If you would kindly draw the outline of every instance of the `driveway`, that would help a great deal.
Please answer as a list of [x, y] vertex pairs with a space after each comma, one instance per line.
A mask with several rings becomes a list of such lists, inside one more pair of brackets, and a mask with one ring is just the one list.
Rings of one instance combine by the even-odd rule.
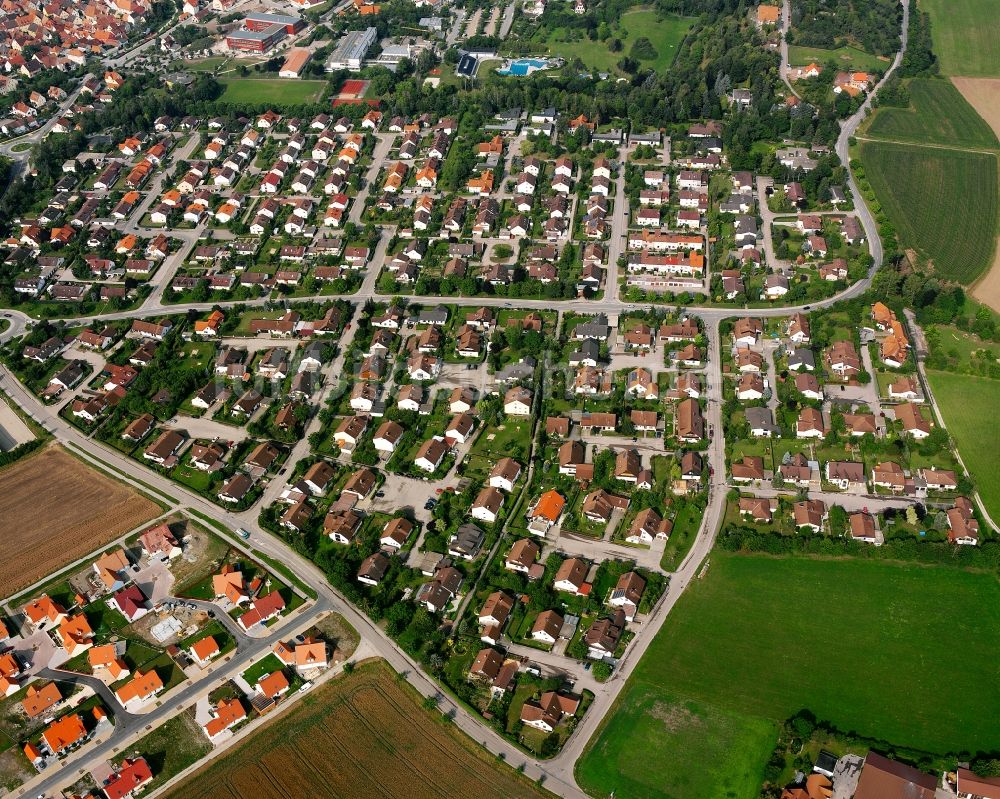
[[34, 676], [51, 665], [58, 665], [65, 662], [68, 658], [64, 650], [56, 645], [47, 632], [35, 632], [26, 637], [13, 639], [11, 643], [15, 655], [26, 668], [29, 675]]
[[190, 439], [218, 439], [226, 441], [240, 442], [247, 438], [247, 431], [245, 427], [236, 427], [202, 417], [194, 417], [183, 415], [179, 415], [171, 422], [171, 426], [175, 426], [186, 431]]
[[554, 543], [547, 541], [545, 556], [552, 550], [557, 550], [568, 555], [580, 557], [594, 563], [617, 559], [624, 560], [634, 560], [638, 565], [651, 570], [660, 571], [660, 562], [666, 542], [662, 540], [656, 541], [650, 548], [613, 543], [602, 539], [592, 539], [560, 532]]

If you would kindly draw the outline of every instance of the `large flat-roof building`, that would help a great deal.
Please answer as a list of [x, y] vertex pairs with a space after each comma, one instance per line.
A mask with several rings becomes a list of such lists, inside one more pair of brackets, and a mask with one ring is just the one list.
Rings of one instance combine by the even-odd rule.
[[341, 38], [326, 64], [326, 71], [331, 72], [338, 70], [345, 69], [358, 72], [368, 51], [377, 38], [377, 30], [373, 27], [369, 27], [363, 30], [350, 31]]
[[292, 15], [257, 12], [248, 13], [244, 22], [245, 27], [253, 31], [262, 31], [275, 24], [281, 25], [287, 34], [291, 35], [300, 31], [305, 27], [305, 21], [300, 17]]
[[296, 33], [304, 28], [305, 23], [302, 18], [291, 15], [254, 12], [247, 15], [240, 27], [227, 34], [226, 43], [230, 50], [265, 53], [287, 36]]
[[283, 25], [275, 24], [261, 30], [252, 30], [243, 28], [229, 33], [226, 37], [226, 44], [231, 51], [238, 51], [264, 53], [271, 49], [276, 44], [288, 35]]

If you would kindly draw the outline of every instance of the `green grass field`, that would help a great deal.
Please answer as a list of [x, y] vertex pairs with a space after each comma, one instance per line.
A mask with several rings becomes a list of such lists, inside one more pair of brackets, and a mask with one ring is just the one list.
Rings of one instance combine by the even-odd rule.
[[971, 475], [986, 508], [994, 520], [1000, 519], [1000, 451], [995, 445], [983, 445], [983, 419], [996, 419], [1000, 411], [1000, 381], [968, 375], [963, 375], [947, 372], [929, 371], [928, 376], [946, 426], [957, 443], [962, 458]]
[[555, 29], [538, 41], [549, 54], [561, 56], [567, 59], [578, 58], [589, 68], [601, 71], [613, 71], [616, 63], [629, 54], [633, 43], [642, 36], [649, 39], [657, 53], [654, 59], [640, 59], [642, 66], [659, 71], [666, 69], [672, 64], [680, 44], [693, 23], [693, 18], [672, 16], [662, 17], [652, 9], [637, 9], [622, 15], [619, 27], [613, 30], [612, 37], [622, 40], [623, 48], [620, 52], [612, 52], [603, 42], [591, 41], [584, 36], [576, 41], [560, 41], [568, 35], [564, 29]]
[[911, 101], [911, 109], [885, 107], [877, 112], [866, 134], [874, 138], [982, 149], [995, 149], [1000, 147], [996, 136], [989, 126], [963, 97], [950, 81], [938, 79], [913, 79], [908, 85]]
[[[615, 789], [618, 799], [637, 797], [688, 799], [707, 796], [757, 797], [758, 777], [773, 743], [774, 725], [805, 708], [843, 730], [933, 752], [992, 750], [1000, 746], [1000, 731], [993, 720], [1000, 711], [1000, 693], [994, 690], [1000, 671], [993, 653], [1000, 644], [1000, 585], [994, 575], [952, 569], [869, 561], [731, 555], [715, 552], [705, 577], [689, 588], [638, 665], [613, 713], [576, 766], [582, 784], [600, 797]], [[688, 786], [682, 783], [701, 768], [710, 772]], [[653, 734], [658, 724], [666, 734]]]
[[220, 101], [238, 103], [268, 103], [276, 105], [294, 105], [318, 101], [326, 84], [326, 81], [312, 80], [233, 78], [223, 78], [219, 81], [225, 89]]
[[855, 47], [845, 46], [834, 49], [827, 49], [789, 45], [789, 63], [793, 66], [804, 66], [814, 62], [822, 67], [834, 61], [840, 69], [884, 72], [891, 63]]
[[930, 14], [934, 50], [939, 59], [942, 73], [950, 76], [1000, 77], [1000, 39], [996, 24], [997, 6], [995, 0], [920, 0], [918, 7]]
[[629, 686], [623, 700], [615, 709], [597, 744], [576, 765], [577, 782], [592, 796], [605, 797], [614, 792], [619, 798], [658, 797], [681, 799], [704, 797], [756, 797], [761, 784], [763, 767], [774, 746], [777, 736], [777, 725], [764, 719], [727, 711], [676, 695], [664, 687], [643, 683]]
[[998, 216], [998, 184], [997, 155], [869, 141], [860, 141], [860, 155], [867, 177], [883, 208], [897, 230], [903, 247], [912, 248], [932, 262], [935, 270], [945, 277], [969, 284], [981, 275], [993, 260]]

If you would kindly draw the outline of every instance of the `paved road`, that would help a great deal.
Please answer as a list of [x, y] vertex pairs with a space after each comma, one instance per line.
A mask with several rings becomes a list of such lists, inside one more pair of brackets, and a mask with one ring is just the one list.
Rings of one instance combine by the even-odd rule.
[[506, 38], [509, 33], [513, 23], [516, 4], [516, 0], [511, 0], [511, 1], [505, 10], [499, 33], [499, 37], [501, 40]]
[[799, 96], [792, 85], [788, 78], [789, 65], [788, 54], [788, 46], [787, 37], [790, 27], [791, 7], [790, 0], [783, 0], [781, 11], [780, 40], [780, 57], [779, 74], [781, 79], [792, 93], [797, 97]]

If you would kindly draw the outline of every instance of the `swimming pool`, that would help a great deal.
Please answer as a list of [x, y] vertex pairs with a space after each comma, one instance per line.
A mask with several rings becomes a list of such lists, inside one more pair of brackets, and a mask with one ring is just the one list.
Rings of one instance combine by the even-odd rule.
[[505, 75], [511, 75], [521, 77], [526, 76], [537, 70], [542, 70], [549, 67], [549, 61], [545, 59], [529, 58], [521, 58], [507, 63], [502, 67], [496, 70], [498, 74]]

